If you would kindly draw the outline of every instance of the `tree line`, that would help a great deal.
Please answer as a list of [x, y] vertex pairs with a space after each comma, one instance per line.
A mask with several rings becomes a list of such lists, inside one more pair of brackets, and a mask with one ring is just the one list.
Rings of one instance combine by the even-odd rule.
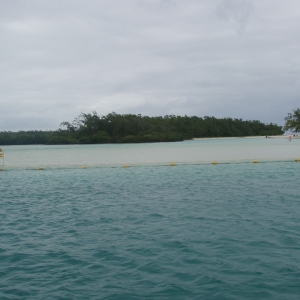
[[293, 111], [292, 113], [288, 113], [288, 115], [285, 119], [285, 125], [283, 129], [286, 130], [290, 130], [293, 132], [299, 132], [300, 130], [300, 109], [298, 108], [294, 110]]
[[227, 118], [204, 117], [190, 116], [180, 116], [170, 115], [153, 117], [131, 114], [118, 114], [114, 112], [104, 116], [100, 116], [94, 111], [88, 114], [82, 113], [71, 122], [62, 122], [60, 129], [53, 131], [26, 131], [12, 132], [10, 131], [0, 132], [0, 145], [50, 144], [87, 144], [110, 143], [133, 143], [164, 142], [181, 141], [193, 138], [214, 137], [237, 137], [250, 136], [273, 135], [280, 135], [284, 133], [282, 127], [273, 123], [265, 124], [257, 120], [247, 120]]

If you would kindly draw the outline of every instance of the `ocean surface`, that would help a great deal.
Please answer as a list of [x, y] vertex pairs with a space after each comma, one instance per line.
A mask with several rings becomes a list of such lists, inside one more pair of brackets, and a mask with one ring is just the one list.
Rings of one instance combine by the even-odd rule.
[[[1, 147], [5, 152], [5, 165], [0, 173], [0, 299], [233, 299], [300, 299], [300, 163], [295, 162], [295, 158], [300, 156], [300, 141], [241, 139], [231, 139], [223, 141], [216, 140], [162, 144], [73, 146], [23, 146]], [[227, 162], [212, 165], [211, 160]], [[179, 164], [173, 167], [169, 166], [172, 161]], [[259, 159], [259, 164], [252, 163], [253, 159]], [[36, 166], [43, 166], [45, 170], [38, 170]], [[130, 164], [129, 169], [122, 166], [126, 163]], [[81, 168], [84, 163], [88, 169]]]

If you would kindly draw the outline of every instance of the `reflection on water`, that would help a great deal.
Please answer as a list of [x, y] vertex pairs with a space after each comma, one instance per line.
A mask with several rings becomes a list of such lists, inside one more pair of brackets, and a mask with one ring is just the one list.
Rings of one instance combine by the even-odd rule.
[[290, 142], [288, 139], [279, 138], [275, 139], [259, 138], [241, 138], [215, 139], [166, 143], [128, 144], [77, 145], [56, 145], [2, 146], [5, 156], [5, 168], [58, 167], [75, 167], [84, 165], [91, 166], [121, 166], [125, 164], [134, 165], [158, 165], [169, 164], [173, 162], [177, 164], [190, 164], [211, 163], [212, 161], [223, 162], [249, 162], [255, 159], [262, 161], [268, 161], [293, 160], [300, 156], [300, 139], [295, 139]]

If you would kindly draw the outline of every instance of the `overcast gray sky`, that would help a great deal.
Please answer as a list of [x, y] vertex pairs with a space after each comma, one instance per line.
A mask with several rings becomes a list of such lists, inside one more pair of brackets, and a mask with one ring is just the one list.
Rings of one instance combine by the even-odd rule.
[[57, 129], [62, 121], [71, 121], [82, 112], [88, 113], [94, 110], [101, 116], [113, 111], [120, 113], [139, 113], [150, 116], [172, 114], [257, 119], [267, 123], [272, 122], [282, 125], [288, 112], [299, 107], [300, 81], [300, 0], [100, 0], [0, 0], [0, 130]]

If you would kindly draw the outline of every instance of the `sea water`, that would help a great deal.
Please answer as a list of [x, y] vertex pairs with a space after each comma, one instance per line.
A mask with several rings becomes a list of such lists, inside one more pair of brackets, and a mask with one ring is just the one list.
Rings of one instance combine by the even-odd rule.
[[[109, 166], [80, 168], [46, 168], [42, 171], [34, 169], [18, 168], [4, 169], [0, 175], [0, 299], [300, 299], [300, 224], [299, 220], [300, 204], [300, 164], [291, 160], [260, 163], [199, 164], [190, 164], [171, 166], [145, 164], [127, 168]], [[6, 147], [7, 160], [9, 151]]]
[[[214, 139], [168, 143], [128, 144], [75, 145], [56, 145], [0, 146], [4, 150], [5, 166], [6, 169], [22, 168], [69, 168], [87, 166], [95, 167], [112, 166], [122, 166], [126, 164], [133, 166], [158, 165], [163, 165], [172, 163], [183, 164], [197, 164], [210, 163], [214, 161], [221, 162], [253, 162], [253, 160], [266, 161], [271, 161], [294, 160], [300, 156], [300, 139], [294, 139], [290, 142], [287, 138], [268, 139], [264, 138], [236, 138]], [[0, 158], [0, 167], [2, 162]]]

